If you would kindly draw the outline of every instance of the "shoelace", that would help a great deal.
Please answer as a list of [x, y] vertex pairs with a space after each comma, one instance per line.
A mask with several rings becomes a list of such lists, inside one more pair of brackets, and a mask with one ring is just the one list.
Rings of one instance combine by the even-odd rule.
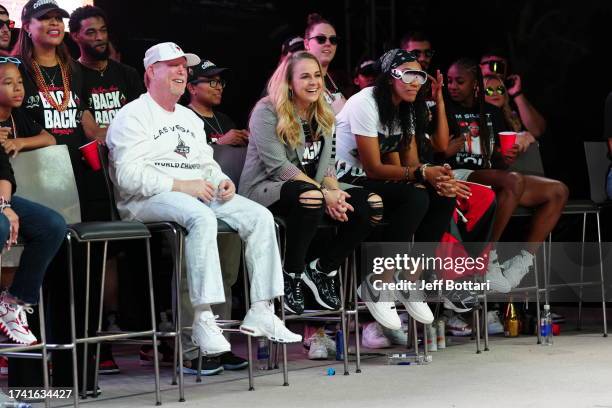
[[202, 319], [205, 326], [206, 326], [210, 329], [215, 333], [220, 335], [223, 331], [216, 323], [216, 319], [218, 319], [219, 315], [215, 315], [211, 318], [206, 318]]
[[303, 297], [301, 284], [302, 282], [301, 278], [300, 280], [294, 279], [293, 282], [294, 283], [292, 293], [293, 291], [293, 298], [296, 299], [302, 299]]
[[29, 330], [29, 328], [27, 320], [26, 312], [29, 314], [33, 314], [34, 311], [32, 307], [23, 305], [18, 305], [16, 310], [18, 317], [19, 322], [26, 328]]

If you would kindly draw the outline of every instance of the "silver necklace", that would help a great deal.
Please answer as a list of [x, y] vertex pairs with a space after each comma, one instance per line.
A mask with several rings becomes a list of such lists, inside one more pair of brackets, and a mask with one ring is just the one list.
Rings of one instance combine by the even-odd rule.
[[213, 131], [217, 132], [217, 134], [222, 135], [224, 134], [223, 130], [216, 116], [213, 111], [213, 118], [215, 121], [217, 126], [215, 127], [207, 118], [202, 115], [202, 118], [205, 122], [207, 124], [213, 129]]
[[45, 77], [46, 77], [49, 82], [49, 84], [51, 87], [55, 87], [54, 81], [58, 71], [57, 66], [56, 66], [54, 70], [52, 78], [51, 76], [50, 78], [46, 71], [47, 68], [45, 66], [42, 70], [41, 68], [41, 71]]

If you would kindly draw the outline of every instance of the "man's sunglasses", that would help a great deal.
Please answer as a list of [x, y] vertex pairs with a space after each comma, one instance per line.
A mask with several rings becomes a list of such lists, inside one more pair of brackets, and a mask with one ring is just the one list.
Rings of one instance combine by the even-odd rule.
[[6, 25], [9, 29], [13, 29], [15, 26], [15, 21], [8, 19], [10, 20], [3, 21], [5, 20], [0, 20], [0, 29], [1, 29]]
[[223, 79], [218, 80], [214, 79], [200, 79], [198, 80], [192, 81], [191, 84], [196, 85], [202, 83], [208, 83], [211, 88], [216, 88], [219, 86], [224, 89], [226, 85], [226, 81]]
[[410, 84], [416, 81], [420, 85], [424, 85], [427, 81], [427, 72], [420, 70], [414, 70], [410, 69], [402, 71], [398, 69], [391, 69], [391, 75], [393, 78], [401, 80], [403, 83]]
[[491, 60], [487, 61], [484, 61], [480, 63], [481, 66], [488, 65], [490, 71], [495, 73], [504, 75], [506, 71], [506, 64], [504, 61], [498, 60]]
[[334, 35], [328, 37], [324, 35], [318, 35], [316, 36], [310, 37], [309, 40], [316, 39], [317, 43], [321, 45], [325, 44], [328, 39], [331, 45], [337, 45], [338, 43], [338, 37]]
[[495, 88], [491, 87], [486, 87], [485, 90], [485, 95], [488, 96], [493, 96], [496, 94], [502, 96], [506, 94], [506, 88], [502, 85], [499, 86]]
[[424, 54], [427, 58], [431, 58], [434, 56], [435, 52], [434, 50], [428, 49], [424, 50], [414, 49], [409, 51], [418, 59], [419, 57], [420, 59], [421, 54]]

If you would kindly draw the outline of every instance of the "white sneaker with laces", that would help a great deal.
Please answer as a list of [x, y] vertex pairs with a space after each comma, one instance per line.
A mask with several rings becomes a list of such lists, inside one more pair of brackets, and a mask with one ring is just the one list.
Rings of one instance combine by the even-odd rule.
[[502, 264], [503, 274], [510, 284], [513, 289], [519, 286], [521, 281], [529, 272], [530, 267], [533, 265], [533, 255], [525, 250], [521, 250], [521, 253], [511, 258]]
[[[401, 329], [401, 321], [397, 312], [394, 299], [385, 300], [378, 292], [374, 290], [371, 283], [368, 278], [365, 283], [367, 289], [370, 293], [370, 299], [378, 301], [365, 301], [366, 307], [374, 319], [383, 326], [392, 330]], [[358, 295], [360, 298], [365, 300], [363, 296], [362, 289], [363, 285], [360, 285], [357, 290]]]
[[0, 297], [0, 330], [13, 341], [20, 344], [29, 345], [35, 344], [38, 341], [29, 328], [27, 320], [26, 313], [33, 313], [33, 309], [30, 307], [6, 302], [6, 295], [4, 292]]
[[511, 284], [507, 278], [503, 275], [501, 267], [499, 263], [496, 251], [490, 251], [490, 255], [488, 267], [485, 279], [489, 284], [489, 290], [493, 292], [505, 293], [509, 293], [512, 288]]
[[391, 346], [391, 342], [383, 333], [383, 329], [379, 323], [375, 322], [371, 322], [364, 327], [362, 334], [362, 343], [363, 347], [371, 349], [376, 349], [387, 348]]
[[472, 329], [466, 321], [458, 314], [455, 314], [450, 317], [446, 317], [445, 328], [446, 332], [454, 336], [471, 336], [472, 332]]
[[202, 313], [200, 317], [192, 327], [192, 341], [195, 345], [199, 346], [204, 356], [215, 356], [230, 351], [231, 347], [229, 343], [222, 334], [222, 329], [220, 329], [216, 323], [217, 316], [208, 311]]
[[499, 334], [504, 332], [504, 328], [499, 315], [499, 311], [495, 310], [487, 311], [487, 325], [489, 334]]
[[407, 346], [408, 342], [408, 322], [409, 316], [406, 312], [399, 315], [402, 323], [401, 329], [397, 330], [391, 330], [383, 327], [383, 334], [389, 339], [392, 344], [399, 345]]
[[311, 339], [309, 352], [308, 353], [308, 358], [311, 360], [326, 360], [328, 357], [328, 350], [324, 341], [325, 335], [321, 336], [322, 335], [315, 334]]
[[252, 307], [247, 313], [240, 327], [240, 332], [256, 337], [265, 337], [272, 341], [280, 343], [293, 343], [302, 341], [302, 336], [294, 333], [287, 329], [285, 325], [271, 310], [267, 309], [263, 310], [259, 309], [256, 312]]
[[[401, 302], [404, 306], [409, 315], [419, 322], [425, 324], [431, 324], [434, 319], [433, 313], [425, 301], [426, 297], [424, 290], [420, 289], [414, 289], [416, 290], [406, 291], [394, 290], [393, 292], [397, 301]], [[415, 283], [417, 288], [421, 288], [421, 282], [417, 280]], [[396, 280], [400, 279], [396, 274]]]

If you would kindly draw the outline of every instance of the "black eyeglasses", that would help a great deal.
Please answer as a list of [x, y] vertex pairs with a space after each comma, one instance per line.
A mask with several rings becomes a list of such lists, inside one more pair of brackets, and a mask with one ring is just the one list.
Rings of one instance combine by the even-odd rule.
[[506, 91], [506, 88], [502, 85], [499, 86], [495, 88], [493, 87], [487, 87], [485, 88], [485, 92], [486, 96], [494, 96], [495, 94], [496, 93], [501, 96], [505, 95]]
[[422, 50], [418, 49], [414, 49], [409, 51], [414, 54], [416, 58], [419, 58], [423, 53], [427, 58], [431, 58], [434, 56], [435, 52], [434, 50], [428, 49]]
[[334, 35], [328, 37], [324, 35], [318, 35], [316, 36], [310, 37], [309, 40], [316, 39], [317, 43], [321, 45], [325, 44], [328, 39], [331, 45], [337, 45], [338, 43], [338, 37]]
[[222, 79], [218, 80], [214, 79], [201, 79], [190, 82], [194, 85], [196, 85], [202, 83], [208, 83], [211, 88], [217, 88], [219, 85], [222, 89], [226, 87], [226, 80]]
[[15, 25], [15, 21], [8, 19], [10, 20], [0, 20], [0, 29], [1, 29], [6, 25], [8, 29], [13, 29]]

